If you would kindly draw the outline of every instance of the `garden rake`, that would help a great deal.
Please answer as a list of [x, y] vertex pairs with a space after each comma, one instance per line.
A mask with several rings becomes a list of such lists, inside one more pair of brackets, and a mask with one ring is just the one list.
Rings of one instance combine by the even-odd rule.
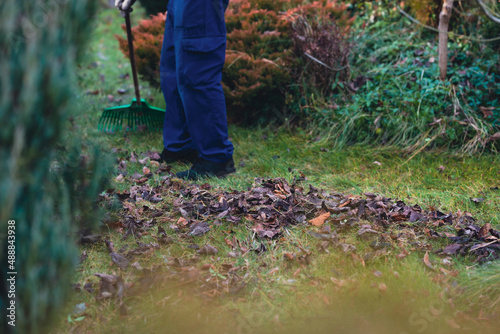
[[130, 11], [122, 12], [126, 22], [126, 28], [131, 67], [132, 71], [136, 98], [132, 100], [131, 104], [104, 109], [98, 125], [98, 131], [120, 131], [126, 122], [127, 130], [136, 131], [140, 125], [146, 127], [150, 130], [162, 130], [165, 116], [165, 110], [150, 106], [145, 100], [140, 98], [140, 92], [136, 69], [130, 18]]

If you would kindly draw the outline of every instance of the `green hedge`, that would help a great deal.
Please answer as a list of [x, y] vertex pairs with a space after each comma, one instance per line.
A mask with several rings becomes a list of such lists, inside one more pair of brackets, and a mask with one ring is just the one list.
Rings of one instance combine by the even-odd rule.
[[[45, 332], [45, 327], [53, 314], [64, 304], [78, 257], [76, 244], [73, 237], [82, 225], [91, 225], [95, 223], [96, 199], [104, 184], [106, 164], [102, 162], [100, 150], [80, 141], [73, 133], [63, 141], [61, 136], [69, 124], [68, 119], [77, 109], [74, 103], [76, 62], [80, 51], [84, 49], [98, 1], [92, 0], [55, 0], [45, 3], [30, 0], [0, 1], [0, 72], [0, 123], [2, 127], [0, 135], [0, 256], [2, 263], [2, 281], [0, 291], [2, 315], [0, 322], [2, 332], [34, 333]], [[10, 301], [5, 284], [7, 267], [7, 220], [15, 220], [16, 272], [16, 327], [8, 326], [5, 314], [6, 306]], [[87, 146], [84, 154], [82, 144]]]

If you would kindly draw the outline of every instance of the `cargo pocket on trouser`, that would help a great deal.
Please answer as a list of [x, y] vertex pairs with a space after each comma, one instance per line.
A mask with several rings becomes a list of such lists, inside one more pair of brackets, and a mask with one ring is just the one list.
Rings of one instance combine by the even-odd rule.
[[222, 78], [222, 69], [225, 61], [226, 41], [225, 35], [224, 36], [206, 37], [187, 38], [182, 40], [182, 52], [179, 71], [180, 79], [184, 84], [193, 88], [201, 88], [213, 85], [219, 85]]

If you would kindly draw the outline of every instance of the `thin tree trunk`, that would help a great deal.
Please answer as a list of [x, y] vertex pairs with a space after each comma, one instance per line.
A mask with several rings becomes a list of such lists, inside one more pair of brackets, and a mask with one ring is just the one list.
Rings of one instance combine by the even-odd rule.
[[447, 72], [448, 54], [448, 49], [447, 45], [448, 41], [448, 27], [453, 7], [453, 0], [443, 0], [443, 6], [441, 12], [439, 16], [439, 28], [438, 26], [439, 34], [439, 44], [438, 48], [439, 52], [439, 57], [440, 79], [445, 81]]

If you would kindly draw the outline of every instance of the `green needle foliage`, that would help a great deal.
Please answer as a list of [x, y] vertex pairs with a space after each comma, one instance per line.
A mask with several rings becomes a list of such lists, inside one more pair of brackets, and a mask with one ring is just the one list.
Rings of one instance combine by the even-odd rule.
[[[0, 254], [2, 262], [1, 309], [6, 310], [8, 292], [5, 286], [6, 272], [16, 271], [16, 327], [8, 325], [4, 314], [0, 321], [2, 332], [36, 333], [44, 331], [44, 327], [55, 312], [64, 303], [77, 259], [77, 249], [74, 236], [80, 227], [94, 225], [98, 194], [103, 188], [107, 164], [102, 161], [102, 153], [90, 143], [79, 140], [75, 127], [68, 133], [69, 120], [76, 111], [72, 99], [76, 95], [75, 84], [76, 62], [90, 32], [90, 23], [99, 2], [92, 0], [69, 1], [65, 0], [54, 0], [50, 2], [21, 0], [0, 2], [0, 71], [0, 122], [3, 126], [0, 135]], [[15, 220], [15, 237], [16, 261], [8, 262], [7, 220]]]

